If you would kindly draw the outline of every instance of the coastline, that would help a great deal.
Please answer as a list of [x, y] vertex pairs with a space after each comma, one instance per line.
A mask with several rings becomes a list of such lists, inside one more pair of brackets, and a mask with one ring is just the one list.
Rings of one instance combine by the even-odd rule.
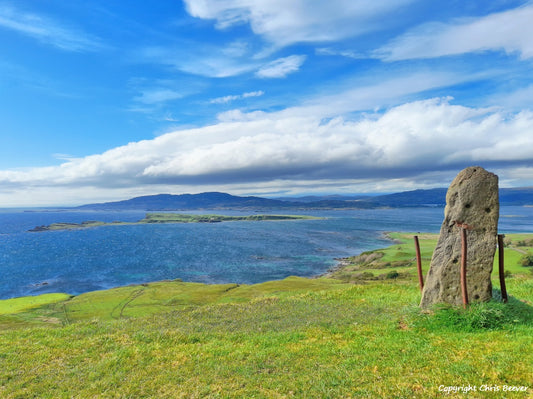
[[190, 223], [216, 223], [232, 221], [279, 221], [308, 220], [321, 219], [320, 217], [301, 215], [261, 215], [235, 216], [216, 215], [212, 214], [198, 215], [174, 213], [147, 213], [144, 218], [136, 222], [129, 222], [115, 221], [111, 222], [93, 221], [84, 221], [80, 223], [71, 223], [61, 222], [37, 226], [27, 231], [30, 232], [40, 232], [70, 230], [77, 230], [96, 227], [153, 224]]
[[[184, 281], [180, 278], [174, 279], [155, 280], [147, 282], [119, 285], [113, 287], [89, 291], [74, 295], [64, 292], [46, 292], [9, 298], [0, 299], [0, 303], [25, 298], [32, 300], [39, 297], [55, 294], [67, 295], [70, 299], [92, 293], [124, 289], [128, 287], [144, 287], [155, 284], [178, 283], [199, 287], [219, 287], [231, 285], [253, 288], [265, 284], [276, 284], [292, 278], [310, 281], [324, 279], [337, 280], [341, 283], [361, 284], [371, 280], [377, 280], [403, 278], [409, 278], [413, 277], [411, 269], [415, 263], [414, 253], [414, 246], [410, 245], [409, 239], [416, 233], [408, 232], [395, 232], [389, 231], [382, 234], [392, 243], [387, 246], [361, 252], [356, 255], [340, 258], [333, 258], [337, 263], [322, 273], [305, 277], [290, 276], [280, 279], [251, 284], [223, 283], [205, 283], [189, 281]], [[424, 233], [419, 235], [421, 241], [425, 241], [429, 246], [421, 255], [427, 260], [431, 259], [432, 252], [438, 238], [438, 233]], [[523, 246], [524, 241], [533, 243], [533, 232], [529, 233], [515, 233], [507, 235], [507, 239], [516, 240], [517, 246]], [[505, 250], [522, 254], [533, 252], [533, 247], [515, 248], [510, 241]], [[505, 270], [514, 269], [513, 273], [526, 273], [532, 271], [518, 265], [510, 266]], [[46, 281], [37, 284], [49, 285]]]

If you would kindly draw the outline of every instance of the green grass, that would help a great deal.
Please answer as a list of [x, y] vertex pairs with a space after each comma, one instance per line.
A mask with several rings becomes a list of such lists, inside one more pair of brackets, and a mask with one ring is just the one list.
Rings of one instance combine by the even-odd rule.
[[[37, 308], [20, 307], [20, 312], [0, 315], [0, 398], [83, 398], [92, 397], [141, 398], [146, 397], [169, 398], [370, 398], [493, 397], [524, 398], [532, 396], [533, 356], [531, 349], [533, 330], [533, 276], [526, 267], [509, 264], [514, 276], [506, 281], [511, 300], [506, 305], [496, 300], [464, 309], [440, 307], [426, 314], [417, 307], [420, 297], [416, 276], [406, 271], [413, 266], [396, 267], [403, 272], [396, 279], [358, 280], [354, 284], [331, 278], [305, 279], [296, 277], [249, 286], [230, 284], [213, 286], [170, 281], [89, 293], [58, 301], [46, 300]], [[529, 386], [528, 393], [489, 394], [481, 392], [444, 395], [439, 386], [480, 386]], [[407, 240], [380, 251], [384, 253], [377, 261], [385, 263], [408, 259], [412, 238], [408, 234], [394, 238]], [[429, 257], [435, 237], [421, 236], [423, 257]], [[391, 271], [391, 266], [381, 266], [376, 271]]]
[[[417, 276], [416, 265], [416, 257], [413, 237], [415, 233], [388, 233], [389, 238], [395, 240], [397, 244], [375, 251], [370, 251], [357, 256], [346, 258], [344, 267], [329, 276], [348, 282], [353, 282], [383, 278], [392, 270], [397, 271], [401, 277], [413, 278]], [[510, 234], [505, 237], [504, 244], [504, 250], [505, 270], [507, 275], [518, 275], [529, 274], [533, 273], [533, 267], [525, 267], [520, 264], [522, 259], [526, 254], [533, 255], [533, 243], [531, 234]], [[423, 273], [425, 277], [429, 268], [432, 255], [437, 243], [438, 234], [418, 234], [420, 246]], [[496, 252], [493, 270], [493, 282], [499, 287], [498, 266], [498, 255]], [[522, 245], [525, 243], [530, 245]], [[379, 254], [379, 257], [374, 254]]]
[[66, 294], [56, 293], [46, 294], [38, 296], [23, 297], [4, 300], [0, 300], [0, 315], [4, 315], [20, 313], [25, 311], [29, 311], [32, 309], [46, 305], [64, 301], [70, 298], [70, 296]]

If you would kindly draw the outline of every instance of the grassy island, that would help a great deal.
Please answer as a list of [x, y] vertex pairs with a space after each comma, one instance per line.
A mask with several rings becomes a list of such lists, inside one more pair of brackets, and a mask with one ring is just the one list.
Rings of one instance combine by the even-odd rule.
[[144, 224], [167, 223], [214, 223], [232, 221], [278, 221], [293, 220], [316, 219], [321, 219], [317, 217], [301, 215], [260, 215], [238, 216], [210, 215], [211, 214], [202, 215], [171, 213], [147, 213], [144, 218], [136, 222], [122, 222], [118, 221], [112, 222], [90, 221], [86, 221], [79, 223], [55, 223], [48, 225], [38, 226], [28, 231], [35, 232], [81, 229], [113, 225], [135, 225]]
[[[394, 233], [395, 243], [388, 247], [342, 260], [341, 267], [328, 275], [312, 279], [295, 277], [253, 285], [208, 285], [175, 281], [157, 282], [86, 293], [78, 296], [54, 295], [0, 301], [0, 396], [4, 398], [40, 397], [277, 398], [434, 398], [531, 397], [533, 376], [531, 342], [533, 334], [533, 269], [527, 261], [533, 254], [533, 234], [507, 235], [505, 249], [509, 303], [500, 302], [496, 272], [494, 276], [494, 300], [488, 303], [471, 305], [468, 309], [443, 307], [425, 313], [419, 310], [420, 293], [416, 275], [412, 234]], [[420, 234], [420, 241], [424, 268], [426, 273], [437, 235]], [[469, 395], [453, 389], [470, 387]]]

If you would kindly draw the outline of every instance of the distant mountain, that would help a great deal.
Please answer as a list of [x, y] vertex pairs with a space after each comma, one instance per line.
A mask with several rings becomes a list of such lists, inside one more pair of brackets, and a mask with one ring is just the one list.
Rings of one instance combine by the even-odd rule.
[[[445, 206], [447, 188], [436, 188], [434, 189], [408, 191], [380, 196], [369, 197], [361, 201], [368, 201], [378, 207], [409, 207], [432, 206]], [[500, 204], [509, 206], [514, 205], [520, 206], [527, 205], [533, 205], [533, 187], [527, 187], [523, 188], [500, 188], [499, 195]]]
[[[416, 190], [384, 195], [370, 196], [339, 197], [335, 196], [291, 198], [290, 200], [261, 198], [253, 196], [241, 197], [219, 192], [210, 192], [198, 194], [185, 194], [179, 195], [163, 194], [147, 196], [143, 196], [121, 201], [85, 205], [75, 208], [82, 210], [127, 210], [168, 211], [205, 209], [263, 209], [267, 208], [282, 209], [294, 208], [307, 209], [344, 209], [348, 208], [365, 209], [387, 207], [426, 207], [445, 206], [446, 188], [436, 188], [427, 190]], [[500, 205], [533, 205], [533, 187], [525, 188], [500, 189]]]
[[445, 206], [446, 202], [446, 196], [447, 188], [436, 188], [432, 189], [422, 190], [422, 189], [372, 197], [368, 198], [362, 201], [369, 201], [380, 207], [409, 207], [432, 206]]
[[219, 192], [207, 192], [199, 194], [184, 194], [180, 195], [164, 194], [136, 197], [131, 199], [120, 201], [95, 204], [90, 204], [77, 207], [77, 209], [94, 210], [141, 210], [152, 211], [159, 210], [163, 211], [176, 210], [210, 209], [231, 208], [279, 208], [290, 207], [292, 203], [285, 201], [274, 200], [258, 197], [241, 197]]
[[[369, 197], [361, 201], [370, 201], [375, 207], [409, 207], [432, 206], [445, 206], [447, 188], [436, 188], [434, 189], [408, 191], [380, 196]], [[533, 187], [527, 187], [523, 188], [500, 188], [499, 195], [500, 204], [509, 206], [514, 205], [520, 206], [527, 205], [533, 205]]]

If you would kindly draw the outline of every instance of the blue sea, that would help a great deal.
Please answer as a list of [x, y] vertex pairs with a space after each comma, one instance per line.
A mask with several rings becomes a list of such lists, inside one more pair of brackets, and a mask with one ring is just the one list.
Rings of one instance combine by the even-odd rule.
[[[101, 212], [0, 210], [0, 299], [54, 292], [76, 294], [119, 286], [169, 279], [180, 279], [191, 282], [252, 284], [292, 276], [315, 276], [323, 273], [336, 264], [335, 259], [390, 245], [383, 233], [389, 231], [438, 232], [443, 218], [443, 208], [405, 208], [401, 209], [307, 211], [299, 213], [325, 218], [318, 220], [275, 221], [242, 221], [207, 224], [166, 224], [119, 226], [108, 226], [72, 231], [27, 232], [33, 227], [58, 222], [80, 222], [88, 220], [115, 221], [136, 221], [144, 217], [145, 212]], [[533, 232], [533, 208], [521, 207], [502, 207], [499, 227], [500, 233]], [[214, 213], [230, 215], [248, 215], [254, 212], [223, 211]], [[299, 212], [287, 211], [288, 215]], [[278, 211], [270, 213], [284, 214]]]

